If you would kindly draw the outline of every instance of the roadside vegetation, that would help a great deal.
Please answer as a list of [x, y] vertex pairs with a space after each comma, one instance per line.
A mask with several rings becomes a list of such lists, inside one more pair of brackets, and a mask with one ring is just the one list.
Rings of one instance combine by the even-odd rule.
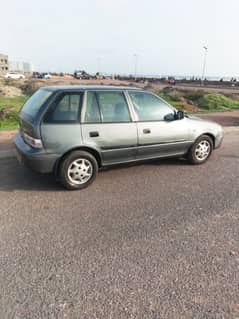
[[[233, 92], [229, 95], [218, 93], [206, 92], [201, 90], [177, 89], [174, 87], [166, 87], [163, 89], [154, 91], [168, 102], [178, 109], [190, 113], [203, 113], [214, 112], [229, 111], [239, 109], [239, 95]], [[18, 124], [18, 112], [29, 96], [31, 96], [40, 86], [62, 84], [59, 80], [52, 82], [46, 84], [45, 80], [34, 79], [22, 81], [0, 79], [0, 130], [9, 130], [16, 129]], [[70, 79], [67, 84], [77, 84]]]
[[155, 92], [164, 99], [175, 107], [181, 110], [191, 113], [214, 112], [229, 111], [239, 109], [239, 95], [233, 94], [229, 96], [219, 93], [209, 93], [201, 90], [188, 91], [190, 90], [177, 90], [173, 88], [169, 87], [162, 90]]
[[16, 129], [16, 128], [18, 124], [18, 113], [21, 107], [25, 102], [27, 98], [27, 96], [21, 95], [23, 96], [12, 97], [8, 97], [0, 96], [0, 130], [7, 130]]

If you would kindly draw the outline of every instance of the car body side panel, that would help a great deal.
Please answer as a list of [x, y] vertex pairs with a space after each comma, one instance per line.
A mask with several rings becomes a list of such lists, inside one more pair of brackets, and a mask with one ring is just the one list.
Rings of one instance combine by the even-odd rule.
[[54, 153], [62, 155], [70, 150], [83, 145], [81, 131], [81, 123], [69, 124], [48, 124], [42, 123], [41, 128], [42, 143], [46, 151], [50, 153]]
[[[171, 156], [179, 154], [185, 154], [192, 143], [193, 142], [190, 138], [190, 128], [186, 119], [170, 121], [141, 122], [138, 122], [137, 124], [139, 140], [139, 147], [137, 157], [150, 157]], [[147, 133], [145, 133], [145, 129]]]
[[[82, 124], [82, 137], [84, 145], [96, 149], [100, 150], [103, 165], [110, 164], [117, 162], [122, 162], [130, 160], [135, 159], [136, 155], [137, 139], [137, 131], [136, 124], [132, 122], [128, 123], [114, 123]], [[93, 132], [98, 133], [98, 136], [91, 136]]]

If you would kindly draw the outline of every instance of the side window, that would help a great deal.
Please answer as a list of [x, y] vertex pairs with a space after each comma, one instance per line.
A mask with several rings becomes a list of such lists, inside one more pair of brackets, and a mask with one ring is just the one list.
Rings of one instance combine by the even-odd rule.
[[97, 92], [96, 94], [100, 109], [102, 117], [102, 122], [106, 123], [119, 122], [130, 122], [131, 120], [126, 100], [122, 92]]
[[173, 110], [162, 100], [153, 95], [154, 94], [139, 92], [129, 92], [135, 111], [138, 116], [138, 120], [141, 121], [159, 121], [164, 120], [165, 115], [172, 113], [173, 113]]
[[45, 123], [62, 123], [67, 122], [65, 123], [77, 122], [80, 118], [80, 114], [82, 102], [83, 93], [64, 93], [58, 98], [57, 99], [50, 108], [47, 113], [44, 120]]
[[96, 97], [96, 94], [93, 92], [88, 92], [87, 95], [87, 102], [85, 116], [84, 122], [87, 123], [100, 123], [101, 121], [100, 113], [99, 108]]

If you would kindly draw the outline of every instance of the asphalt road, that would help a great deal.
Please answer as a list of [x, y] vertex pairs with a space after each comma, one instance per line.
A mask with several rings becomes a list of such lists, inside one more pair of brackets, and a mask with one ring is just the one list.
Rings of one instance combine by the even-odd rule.
[[239, 131], [226, 135], [222, 148], [216, 151], [204, 166], [192, 166], [180, 160], [159, 161], [133, 166], [114, 168], [101, 172], [92, 186], [82, 191], [73, 192], [65, 191], [49, 176], [38, 175], [19, 166], [15, 159], [0, 160], [0, 318], [34, 319], [59, 318], [109, 319], [134, 318], [140, 319], [183, 318], [208, 319], [239, 318]]

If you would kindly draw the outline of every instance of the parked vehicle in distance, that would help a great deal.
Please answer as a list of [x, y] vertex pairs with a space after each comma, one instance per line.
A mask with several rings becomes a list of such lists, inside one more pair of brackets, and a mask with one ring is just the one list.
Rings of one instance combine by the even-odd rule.
[[25, 75], [17, 72], [8, 72], [4, 77], [7, 79], [25, 79]]
[[50, 73], [42, 72], [44, 73], [34, 72], [33, 74], [33, 78], [46, 79], [50, 79], [51, 78], [51, 74]]
[[50, 79], [51, 77], [50, 73], [42, 73], [42, 78], [45, 79]]
[[167, 83], [171, 85], [175, 85], [176, 83], [176, 81], [174, 77], [169, 77], [167, 81]]
[[74, 73], [74, 78], [79, 79], [84, 79], [88, 80], [93, 78], [92, 76], [83, 70], [76, 70]]
[[20, 130], [14, 139], [19, 161], [39, 172], [46, 173], [54, 172], [56, 176], [67, 189], [81, 189], [91, 184], [95, 178], [99, 168], [115, 164], [133, 162], [150, 159], [170, 157], [186, 157], [193, 164], [201, 164], [207, 161], [213, 150], [218, 148], [221, 144], [223, 139], [223, 131], [221, 126], [215, 123], [203, 120], [194, 116], [186, 115], [181, 111], [177, 110], [159, 97], [151, 93], [137, 88], [129, 87], [103, 86], [54, 86], [39, 89], [23, 106], [20, 113]]

